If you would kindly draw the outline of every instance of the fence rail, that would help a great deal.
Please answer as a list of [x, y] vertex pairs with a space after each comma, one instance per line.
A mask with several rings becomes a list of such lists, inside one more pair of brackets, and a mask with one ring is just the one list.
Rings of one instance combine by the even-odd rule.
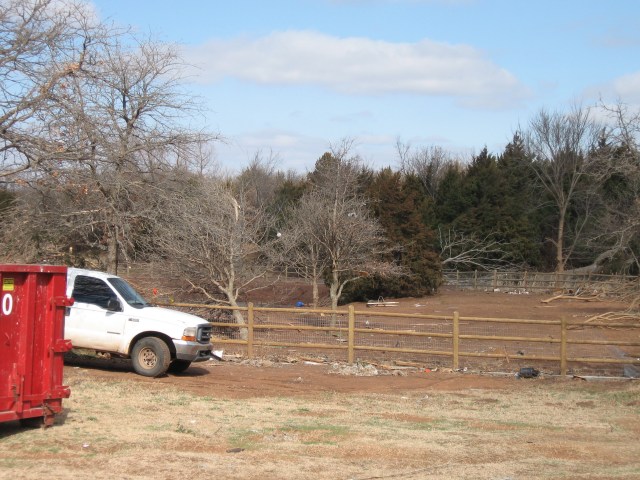
[[[195, 313], [210, 320], [214, 330], [216, 345], [236, 346], [245, 350], [248, 358], [254, 358], [259, 348], [261, 353], [305, 349], [320, 352], [326, 357], [351, 363], [361, 360], [390, 361], [409, 361], [448, 366], [455, 370], [468, 366], [472, 368], [510, 370], [517, 366], [539, 366], [560, 374], [594, 373], [618, 376], [626, 365], [640, 365], [640, 323], [631, 321], [609, 322], [570, 322], [566, 320], [540, 320], [470, 317], [464, 317], [455, 312], [451, 315], [398, 314], [370, 310], [358, 311], [353, 306], [340, 310], [255, 307], [252, 303], [245, 307], [233, 307], [175, 303], [162, 305]], [[233, 309], [241, 313], [245, 323], [238, 324], [232, 316]]]

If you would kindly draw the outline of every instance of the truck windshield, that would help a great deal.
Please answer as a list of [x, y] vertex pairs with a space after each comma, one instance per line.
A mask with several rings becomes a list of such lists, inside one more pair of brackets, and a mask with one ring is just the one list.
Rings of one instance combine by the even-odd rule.
[[120, 278], [114, 278], [109, 278], [108, 281], [123, 298], [127, 303], [135, 308], [143, 308], [149, 305], [127, 282]]

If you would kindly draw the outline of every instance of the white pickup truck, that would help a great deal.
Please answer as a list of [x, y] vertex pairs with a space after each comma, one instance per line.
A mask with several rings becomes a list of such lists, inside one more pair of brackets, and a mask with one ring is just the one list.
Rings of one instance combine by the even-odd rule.
[[65, 339], [70, 340], [74, 348], [90, 349], [99, 352], [108, 353], [127, 358], [131, 358], [134, 370], [139, 374], [152, 377], [162, 375], [168, 371], [179, 372], [186, 370], [192, 362], [204, 361], [212, 358], [211, 327], [207, 321], [194, 315], [149, 305], [123, 278], [97, 271], [69, 268], [67, 275], [67, 296], [74, 299], [74, 305], [67, 308], [65, 320]]

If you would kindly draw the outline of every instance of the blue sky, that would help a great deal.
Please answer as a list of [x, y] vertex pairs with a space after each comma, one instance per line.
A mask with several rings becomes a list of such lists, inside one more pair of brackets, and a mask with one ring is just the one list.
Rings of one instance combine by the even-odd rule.
[[265, 157], [276, 154], [280, 168], [304, 172], [312, 169], [316, 159], [343, 138], [354, 138], [354, 149], [371, 167], [397, 166], [396, 140], [417, 148], [437, 145], [466, 159], [486, 146], [491, 153], [500, 154], [519, 125], [525, 126], [540, 108], [564, 111], [577, 102], [589, 107], [601, 98], [608, 102], [621, 101], [631, 106], [640, 105], [640, 1], [632, 0], [310, 0], [229, 1], [181, 0], [92, 0], [99, 16], [168, 42], [181, 43], [186, 61], [198, 67], [190, 72], [190, 89], [202, 98], [207, 113], [202, 124], [227, 139], [215, 146], [218, 164], [234, 171], [248, 164], [258, 151]]

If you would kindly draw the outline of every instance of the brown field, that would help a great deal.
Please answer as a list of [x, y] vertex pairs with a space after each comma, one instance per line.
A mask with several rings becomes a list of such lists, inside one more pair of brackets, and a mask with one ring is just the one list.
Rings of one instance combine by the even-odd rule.
[[[583, 479], [640, 479], [640, 385], [637, 380], [564, 377], [544, 374], [534, 379], [517, 379], [511, 371], [498, 376], [413, 368], [387, 370], [328, 363], [313, 365], [304, 361], [305, 353], [292, 349], [283, 363], [227, 357], [225, 362], [212, 361], [194, 366], [184, 373], [151, 380], [133, 374], [128, 363], [98, 360], [70, 363], [65, 368], [65, 380], [72, 392], [53, 428], [29, 430], [13, 422], [0, 424], [0, 478], [14, 479], [51, 478], [168, 479], [193, 477], [223, 479], [420, 479], [424, 478], [523, 479], [552, 478]], [[433, 298], [402, 300], [399, 309], [426, 309], [435, 314], [459, 311], [460, 315], [544, 319], [565, 315], [581, 320], [624, 307], [614, 302], [559, 301], [542, 305], [542, 297], [444, 292]]]

